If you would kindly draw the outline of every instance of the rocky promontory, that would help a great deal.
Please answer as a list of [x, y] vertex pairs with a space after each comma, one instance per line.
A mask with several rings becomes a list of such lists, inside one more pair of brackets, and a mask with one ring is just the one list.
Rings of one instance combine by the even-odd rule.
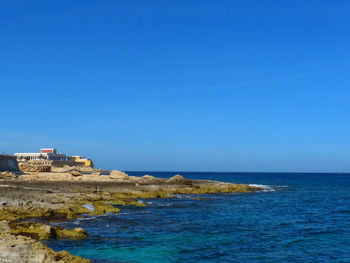
[[[118, 213], [122, 205], [145, 206], [139, 199], [159, 198], [173, 198], [178, 194], [203, 194], [226, 193], [247, 193], [262, 190], [257, 187], [245, 185], [206, 180], [195, 180], [187, 179], [180, 175], [176, 175], [170, 178], [159, 178], [148, 175], [142, 177], [130, 176], [124, 172], [114, 171], [106, 174], [99, 170], [83, 171], [78, 169], [71, 168], [67, 169], [61, 169], [54, 172], [29, 172], [22, 174], [5, 173], [0, 180], [0, 249], [1, 253], [0, 262], [26, 262], [30, 263], [53, 262], [89, 262], [88, 260], [70, 255], [68, 252], [56, 252], [48, 248], [39, 241], [52, 238], [71, 238], [76, 239], [85, 238], [89, 235], [82, 229], [64, 229], [49, 225], [52, 220], [67, 220], [84, 216], [85, 214], [100, 215], [107, 213]], [[37, 222], [38, 218], [42, 222]]]

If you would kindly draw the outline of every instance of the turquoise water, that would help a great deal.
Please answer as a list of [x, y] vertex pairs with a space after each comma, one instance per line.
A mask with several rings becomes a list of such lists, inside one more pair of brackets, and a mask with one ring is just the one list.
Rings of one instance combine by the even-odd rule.
[[[251, 194], [230, 194], [204, 195], [204, 200], [192, 200], [193, 196], [186, 195], [173, 199], [165, 199], [143, 200], [150, 206], [145, 208], [133, 207], [122, 207], [121, 214], [112, 214], [99, 217], [88, 217], [60, 224], [65, 227], [84, 227], [91, 237], [83, 241], [51, 240], [47, 245], [56, 250], [67, 250], [74, 254], [94, 260], [93, 262], [136, 262], [140, 263], [179, 262], [350, 262], [350, 174], [304, 174], [250, 173], [181, 173], [188, 178], [198, 179], [198, 178], [250, 184], [260, 184], [268, 186], [265, 191]], [[146, 173], [159, 177], [171, 177], [174, 173]], [[145, 173], [128, 173], [132, 175], [141, 175]]]

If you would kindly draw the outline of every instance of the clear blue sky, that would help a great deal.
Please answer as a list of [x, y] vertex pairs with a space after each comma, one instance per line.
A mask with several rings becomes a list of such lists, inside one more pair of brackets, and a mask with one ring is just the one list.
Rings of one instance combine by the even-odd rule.
[[0, 151], [9, 153], [35, 151], [42, 147], [55, 147], [68, 154], [83, 154], [94, 159], [97, 167], [110, 169], [135, 170], [234, 171], [350, 172], [350, 67], [350, 1], [296, 0], [286, 1], [212, 0], [126, 1], [88, 0], [32, 1], [2, 0], [0, 4], [0, 108], [1, 114]]

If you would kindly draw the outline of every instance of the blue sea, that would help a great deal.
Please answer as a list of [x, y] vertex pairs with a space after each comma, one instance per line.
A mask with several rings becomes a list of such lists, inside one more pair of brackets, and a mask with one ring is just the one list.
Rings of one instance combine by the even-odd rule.
[[[94, 262], [121, 263], [230, 262], [340, 262], [350, 262], [350, 174], [255, 173], [180, 173], [187, 178], [198, 179], [208, 179], [239, 183], [263, 185], [265, 189], [259, 192], [247, 194], [227, 194], [201, 195], [202, 200], [194, 200], [192, 195], [181, 195], [173, 199], [139, 200], [150, 205], [146, 207], [123, 207], [120, 214], [110, 214], [98, 217], [86, 217], [59, 224], [64, 227], [82, 227], [90, 234], [89, 238], [81, 241], [51, 240], [47, 244], [55, 250], [66, 250], [75, 255], [79, 255], [90, 259]], [[147, 172], [148, 174], [159, 177], [169, 177], [175, 174], [166, 172]], [[143, 176], [146, 172], [129, 172], [130, 175]]]

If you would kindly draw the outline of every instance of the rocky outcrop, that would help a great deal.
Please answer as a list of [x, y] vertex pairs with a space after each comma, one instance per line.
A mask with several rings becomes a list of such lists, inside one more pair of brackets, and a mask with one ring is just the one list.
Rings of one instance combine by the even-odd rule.
[[153, 176], [147, 175], [144, 176], [140, 178], [136, 178], [136, 180], [135, 180], [138, 185], [155, 185], [163, 183], [164, 180], [161, 179]]
[[37, 240], [46, 240], [51, 238], [56, 237], [54, 229], [50, 226], [39, 223], [23, 222], [19, 223], [13, 222], [14, 223], [10, 223], [11, 234], [18, 235], [27, 236]]
[[14, 172], [6, 171], [4, 172], [0, 172], [0, 178], [11, 178], [11, 177], [13, 178], [17, 176], [18, 175], [20, 174], [18, 172]]
[[23, 172], [30, 173], [47, 172], [51, 172], [51, 162], [46, 160], [31, 160], [29, 161], [24, 162], [20, 162], [18, 163], [19, 169]]
[[81, 228], [67, 229], [46, 225], [42, 223], [34, 222], [10, 222], [9, 225], [11, 234], [18, 235], [27, 236], [37, 240], [46, 240], [54, 238], [82, 239], [89, 237], [85, 230]]
[[88, 166], [75, 165], [71, 165], [57, 166], [53, 165], [51, 168], [51, 172], [60, 173], [68, 173], [75, 170], [76, 171], [78, 171], [82, 173], [90, 173], [103, 171], [100, 169], [96, 169], [92, 167]]
[[52, 209], [28, 205], [28, 207], [24, 206], [6, 206], [0, 207], [0, 220], [7, 220], [11, 221], [15, 220], [19, 220], [27, 218], [42, 218], [40, 217], [47, 218], [52, 217], [54, 213]]
[[69, 173], [72, 174], [70, 175], [77, 177], [77, 176], [81, 176], [82, 174], [82, 173], [76, 170], [73, 171]]
[[58, 227], [54, 227], [42, 224], [43, 223], [19, 222], [14, 222], [0, 221], [0, 262], [21, 263], [87, 263], [91, 261], [80, 257], [74, 256], [65, 251], [55, 252], [36, 240], [42, 240], [52, 238], [60, 238], [79, 239], [86, 238], [87, 234], [83, 229], [79, 228], [71, 229], [71, 230]]
[[129, 178], [128, 174], [125, 173], [121, 171], [116, 170], [112, 170], [114, 171], [111, 171], [109, 177], [112, 179], [127, 179]]
[[56, 252], [42, 244], [42, 243], [33, 239], [29, 237], [19, 235], [17, 236], [13, 235], [9, 233], [5, 233], [1, 232], [0, 237], [0, 262], [13, 263], [89, 263], [90, 261], [86, 259], [76, 256], [74, 256], [65, 251]]
[[84, 229], [83, 228], [65, 229], [57, 227], [54, 228], [57, 236], [57, 238], [74, 239], [83, 239], [88, 237], [88, 235]]
[[50, 219], [70, 219], [80, 217], [85, 214], [100, 215], [107, 213], [118, 213], [121, 209], [115, 206], [147, 206], [140, 199], [167, 198], [173, 198], [178, 194], [202, 194], [225, 193], [246, 193], [261, 190], [260, 188], [244, 185], [205, 180], [189, 180], [180, 175], [176, 175], [170, 178], [158, 178], [148, 175], [141, 177], [130, 176], [120, 171], [112, 171], [110, 175], [103, 175], [98, 172], [88, 174], [82, 173], [77, 176], [72, 171], [64, 173], [31, 173], [22, 175], [16, 178], [1, 179], [0, 190], [0, 220], [12, 221], [8, 224], [0, 223], [0, 262], [27, 262], [31, 263], [48, 262], [89, 262], [81, 258], [72, 256], [66, 252], [55, 252], [35, 241], [52, 238], [70, 238], [77, 239], [86, 237], [87, 233], [82, 229], [65, 229], [36, 222], [21, 222], [17, 220], [24, 220], [28, 221], [32, 218]]
[[184, 178], [184, 177], [180, 175], [176, 175], [166, 180], [166, 183], [173, 184], [190, 185], [192, 185], [192, 182], [191, 181]]

